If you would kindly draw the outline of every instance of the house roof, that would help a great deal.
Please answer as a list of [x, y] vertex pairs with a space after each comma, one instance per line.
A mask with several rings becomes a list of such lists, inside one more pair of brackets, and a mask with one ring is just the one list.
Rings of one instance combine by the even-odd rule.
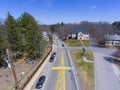
[[120, 35], [116, 35], [118, 34], [111, 35], [107, 34], [108, 35], [105, 35], [106, 40], [120, 40]]
[[81, 32], [84, 34], [88, 34], [89, 32], [89, 30], [85, 29], [74, 29], [70, 31], [73, 33], [73, 34]]

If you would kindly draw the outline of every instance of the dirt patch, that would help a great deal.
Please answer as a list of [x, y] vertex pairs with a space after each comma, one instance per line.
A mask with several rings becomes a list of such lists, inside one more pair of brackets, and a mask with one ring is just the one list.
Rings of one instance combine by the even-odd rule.
[[[14, 65], [17, 77], [18, 81], [18, 82], [22, 80], [21, 79], [25, 78], [23, 77], [28, 77], [29, 74], [33, 72], [33, 71], [40, 62], [41, 61], [36, 60], [30, 61], [25, 61], [24, 59], [20, 59], [18, 60], [17, 58], [17, 62], [14, 63]], [[13, 76], [11, 70], [8, 68], [0, 68], [0, 90], [11, 90], [13, 88], [14, 82]], [[44, 54], [41, 60], [43, 59], [50, 50], [50, 48], [46, 48], [44, 52]], [[23, 81], [20, 83], [23, 83], [24, 79]]]
[[[13, 87], [14, 83], [14, 81], [12, 73], [10, 69], [9, 68], [5, 68], [4, 70], [4, 68], [0, 68], [0, 90], [9, 90]], [[35, 65], [39, 62], [38, 61], [34, 61], [34, 63], [27, 63], [24, 61], [22, 62], [21, 62], [18, 64], [16, 64], [14, 65], [17, 77], [17, 78], [19, 82], [22, 78], [24, 76], [35, 66], [37, 66]]]

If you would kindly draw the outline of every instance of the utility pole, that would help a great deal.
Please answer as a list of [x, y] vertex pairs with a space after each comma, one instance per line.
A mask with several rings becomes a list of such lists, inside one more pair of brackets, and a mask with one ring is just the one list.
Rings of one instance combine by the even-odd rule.
[[83, 52], [83, 56], [85, 56], [85, 51], [87, 50], [83, 47], [85, 46], [82, 47]]
[[6, 56], [5, 60], [7, 63], [9, 68], [11, 69], [15, 83], [15, 89], [18, 89], [19, 90], [19, 87], [16, 74], [14, 67], [11, 60], [10, 61], [11, 57], [10, 56], [9, 51], [10, 50], [6, 49], [7, 57]]

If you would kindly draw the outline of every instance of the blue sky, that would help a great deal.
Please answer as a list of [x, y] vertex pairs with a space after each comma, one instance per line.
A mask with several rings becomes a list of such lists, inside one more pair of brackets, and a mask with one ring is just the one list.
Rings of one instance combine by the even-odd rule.
[[1, 18], [5, 19], [8, 11], [16, 18], [20, 16], [24, 11], [29, 13], [33, 15], [37, 21], [38, 21], [43, 24], [51, 24], [59, 22], [72, 23], [78, 23], [82, 21], [93, 21], [91, 22], [98, 21], [106, 21], [111, 23], [111, 22], [115, 21], [119, 21], [120, 19], [120, 0], [0, 0], [0, 18]]

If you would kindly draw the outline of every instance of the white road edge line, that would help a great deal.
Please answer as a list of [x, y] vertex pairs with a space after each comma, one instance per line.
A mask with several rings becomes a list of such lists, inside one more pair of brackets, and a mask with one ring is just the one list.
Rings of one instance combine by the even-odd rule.
[[[75, 70], [73, 70], [73, 74], [75, 79], [76, 87], [77, 85], [77, 90], [81, 90], [78, 84], [79, 82], [75, 75], [77, 75], [77, 71]], [[69, 52], [67, 48], [68, 57], [69, 55], [70, 62], [72, 66], [75, 66], [73, 63]], [[67, 47], [66, 45], [65, 47]]]
[[120, 71], [114, 63], [113, 62], [112, 66], [116, 75], [119, 80], [120, 80]]
[[[46, 73], [44, 72], [45, 75], [47, 80], [45, 80], [45, 82], [41, 90], [44, 90], [46, 84], [48, 80], [48, 77], [49, 75], [47, 71]], [[50, 68], [48, 69], [52, 70], [51, 69], [54, 64], [57, 59], [58, 54], [56, 54], [54, 62], [52, 64], [48, 63], [51, 64], [46, 67], [52, 67]], [[56, 50], [53, 50], [57, 52], [57, 48]], [[46, 69], [46, 68], [45, 67], [45, 69]], [[44, 69], [44, 71], [45, 71], [45, 70]]]

